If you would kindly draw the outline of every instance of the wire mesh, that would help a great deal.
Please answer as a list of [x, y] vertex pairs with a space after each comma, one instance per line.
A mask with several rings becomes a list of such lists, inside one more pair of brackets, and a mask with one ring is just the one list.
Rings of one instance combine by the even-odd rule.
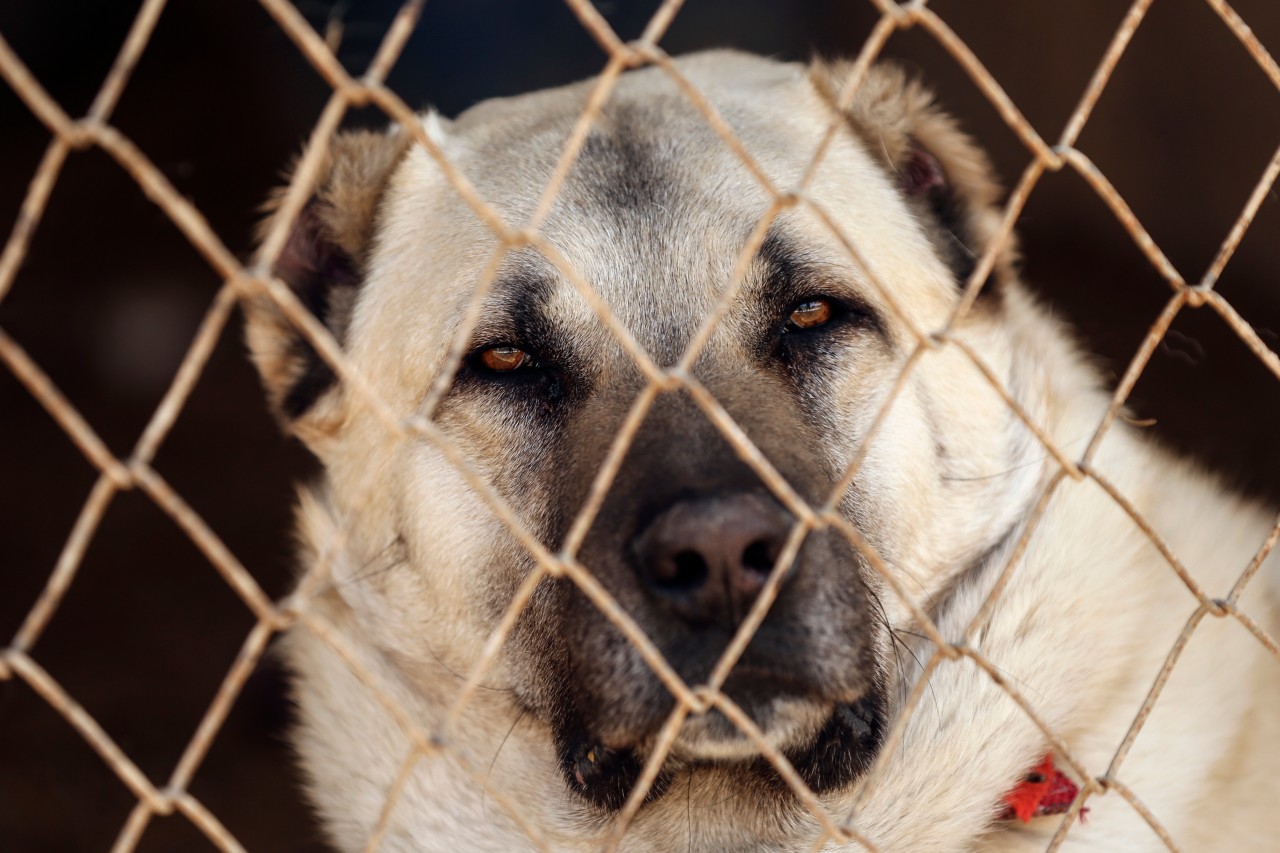
[[[543, 831], [455, 746], [455, 729], [537, 587], [550, 577], [570, 580], [630, 642], [675, 699], [675, 706], [602, 849], [616, 849], [655, 781], [685, 719], [716, 709], [757, 746], [820, 826], [815, 850], [832, 841], [877, 849], [857, 828], [856, 815], [832, 813], [721, 687], [776, 599], [782, 575], [808, 533], [828, 527], [848, 539], [906, 608], [934, 649], [887, 738], [881, 757], [892, 753], [936, 670], [970, 660], [1018, 705], [1083, 784], [1048, 847], [1056, 850], [1091, 798], [1110, 793], [1127, 800], [1171, 851], [1179, 845], [1121, 776], [1125, 759], [1189, 640], [1206, 617], [1236, 620], [1278, 659], [1280, 646], [1237, 602], [1280, 537], [1280, 521], [1224, 597], [1200, 586], [1154, 528], [1093, 464], [1097, 451], [1171, 324], [1182, 311], [1210, 308], [1280, 380], [1280, 359], [1214, 287], [1280, 173], [1280, 148], [1274, 153], [1208, 269], [1192, 283], [1176, 269], [1103, 173], [1075, 145], [1153, 0], [1133, 1], [1057, 140], [1050, 143], [1031, 125], [974, 53], [924, 1], [871, 0], [880, 14], [836, 100], [846, 108], [891, 36], [914, 27], [927, 32], [956, 60], [1026, 148], [1031, 158], [1005, 204], [998, 233], [978, 260], [951, 318], [938, 329], [909, 328], [915, 344], [859, 452], [825, 501], [813, 506], [798, 494], [691, 370], [726, 311], [774, 220], [788, 208], [807, 209], [823, 224], [861, 270], [870, 271], [851, 236], [806, 191], [841, 124], [833, 118], [800, 181], [792, 187], [775, 186], [710, 101], [658, 45], [683, 4], [664, 0], [637, 41], [623, 42], [589, 0], [565, 0], [607, 58], [542, 195], [527, 222], [507, 222], [425, 132], [414, 111], [384, 84], [419, 19], [424, 0], [404, 3], [363, 77], [353, 77], [335, 57], [333, 39], [316, 32], [288, 0], [259, 1], [332, 91], [267, 236], [253, 262], [243, 265], [141, 149], [109, 123], [113, 111], [164, 10], [166, 0], [146, 0], [87, 114], [76, 120], [54, 101], [0, 35], [0, 75], [52, 135], [0, 257], [0, 301], [9, 293], [63, 166], [72, 153], [95, 147], [111, 156], [175, 225], [223, 281], [166, 393], [128, 456], [118, 459], [19, 343], [0, 329], [0, 358], [99, 473], [38, 599], [0, 657], [0, 680], [24, 681], [90, 745], [137, 801], [112, 848], [120, 853], [134, 849], [154, 817], [180, 813], [222, 851], [244, 848], [188, 787], [274, 634], [287, 630], [310, 631], [338, 655], [405, 732], [405, 755], [365, 849], [378, 848], [414, 768], [444, 752], [478, 780], [539, 849], [551, 849]], [[340, 527], [289, 597], [274, 602], [219, 537], [151, 465], [241, 299], [267, 296], [396, 440], [425, 440], [438, 448], [534, 559], [536, 568], [524, 581], [489, 637], [440, 728], [426, 731], [363, 664], [340, 631], [307, 606], [324, 585], [350, 531]], [[398, 413], [347, 358], [329, 332], [270, 271], [319, 176], [328, 145], [350, 108], [376, 106], [420, 145], [500, 244], [474, 291], [447, 358], [418, 411]], [[663, 70], [767, 193], [772, 202], [738, 256], [730, 283], [674, 367], [662, 368], [641, 346], [586, 279], [539, 231], [622, 72], [647, 64]], [[1066, 479], [1094, 481], [1150, 540], [1197, 602], [1108, 768], [1087, 767], [971, 640], [989, 620], [1053, 494]], [[767, 583], [704, 684], [690, 685], [576, 555], [645, 416], [661, 393], [683, 389], [797, 521]], [[184, 531], [256, 620], [167, 781], [153, 781], [39, 662], [35, 647], [77, 575], [86, 550], [113, 498], [128, 489], [142, 491]], [[450, 386], [504, 255], [529, 246], [563, 273], [647, 379], [611, 445], [561, 549], [554, 553], [541, 543], [432, 418]], [[998, 581], [962, 636], [949, 640], [837, 506], [907, 379], [927, 352], [951, 346], [967, 358], [1058, 465]], [[988, 364], [951, 330], [972, 306], [1041, 177], [1064, 169], [1077, 172], [1105, 203], [1170, 289], [1169, 299], [1135, 353], [1082, 453], [1069, 454], [1019, 405]], [[1280, 66], [1236, 12], [1223, 0], [1205, 1], [1278, 90]], [[892, 291], [871, 278], [887, 304], [894, 308]], [[369, 475], [355, 496], [357, 504], [375, 484]], [[863, 792], [881, 770], [879, 761], [863, 781]]]

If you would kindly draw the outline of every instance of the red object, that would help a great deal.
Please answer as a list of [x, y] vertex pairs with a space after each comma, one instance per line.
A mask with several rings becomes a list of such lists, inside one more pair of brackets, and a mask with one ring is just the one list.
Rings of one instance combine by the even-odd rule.
[[[1016, 818], [1025, 823], [1035, 817], [1067, 813], [1080, 790], [1075, 782], [1054, 767], [1052, 754], [1048, 754], [1018, 785], [1003, 798], [1006, 808], [1000, 816], [1001, 821]], [[1088, 809], [1081, 809], [1082, 818]]]

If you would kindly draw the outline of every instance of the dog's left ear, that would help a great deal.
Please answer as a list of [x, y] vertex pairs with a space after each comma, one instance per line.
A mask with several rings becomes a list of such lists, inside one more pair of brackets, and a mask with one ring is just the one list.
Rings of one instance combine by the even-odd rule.
[[[390, 176], [408, 148], [408, 135], [397, 131], [383, 132], [356, 131], [339, 134], [330, 144], [312, 196], [291, 224], [288, 238], [272, 270], [342, 345], [359, 290], [364, 279], [381, 201]], [[334, 430], [341, 417], [340, 394], [334, 372], [268, 296], [261, 294], [245, 301], [246, 335], [251, 355], [262, 377], [269, 402], [285, 428], [315, 449], [316, 441]], [[276, 225], [278, 206], [285, 192], [281, 189], [266, 203], [269, 215], [260, 230], [260, 240]]]
[[[997, 204], [1002, 193], [987, 156], [958, 126], [955, 120], [936, 106], [932, 93], [892, 63], [872, 67], [856, 90], [851, 106], [842, 112], [871, 155], [881, 160], [930, 235], [939, 254], [951, 269], [959, 287], [965, 286], [983, 254], [991, 244], [1001, 219]], [[811, 67], [811, 78], [816, 89], [833, 107], [853, 69], [853, 63], [816, 60]], [[1003, 282], [1011, 276], [1018, 252], [1011, 235], [996, 257], [991, 275], [982, 287], [981, 296], [997, 295]]]

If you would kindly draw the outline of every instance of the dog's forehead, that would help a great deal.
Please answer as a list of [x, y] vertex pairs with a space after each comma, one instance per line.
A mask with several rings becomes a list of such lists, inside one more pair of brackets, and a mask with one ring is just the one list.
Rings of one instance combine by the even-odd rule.
[[[572, 270], [588, 283], [640, 339], [670, 338], [671, 324], [692, 323], [706, 313], [771, 200], [769, 194], [662, 68], [624, 74], [585, 136], [573, 164], [555, 190], [555, 199], [538, 230]], [[484, 197], [493, 199], [509, 223], [525, 223], [546, 191], [592, 91], [592, 82], [554, 91], [489, 102], [460, 117], [453, 130], [463, 165]], [[683, 64], [680, 69], [706, 94], [758, 157], [765, 157], [775, 184], [787, 187], [799, 177], [796, 158], [788, 156], [796, 131], [779, 124], [764, 100], [778, 100], [782, 90], [807, 88], [803, 69], [724, 53], [721, 61]], [[556, 268], [549, 302], [566, 322], [583, 321], [591, 311], [562, 270]], [[656, 322], [667, 329], [645, 329]]]
[[[666, 70], [654, 67], [622, 74], [559, 183], [537, 230], [564, 263], [554, 264], [528, 248], [508, 253], [494, 280], [519, 287], [521, 269], [540, 268], [539, 282], [551, 284], [543, 302], [556, 321], [575, 326], [584, 345], [591, 329], [602, 346], [609, 337], [564, 268], [585, 280], [644, 346], [669, 359], [713, 306], [756, 228], [776, 198]], [[385, 210], [381, 260], [400, 258], [392, 294], [369, 295], [398, 318], [421, 316], [426, 305], [446, 329], [463, 314], [472, 285], [483, 279], [499, 247], [496, 235], [424, 150], [414, 149], [392, 185]], [[539, 207], [596, 84], [586, 83], [481, 103], [436, 132], [443, 152], [483, 199], [511, 228], [522, 228]], [[682, 60], [678, 67], [739, 139], [755, 165], [779, 193], [797, 187], [833, 117], [801, 66], [719, 51]], [[806, 192], [848, 230], [874, 244], [866, 255], [900, 273], [903, 264], [916, 265], [932, 251], [887, 174], [851, 133], [839, 134]], [[780, 217], [801, 241], [842, 255], [838, 240], [809, 215], [793, 209]], [[375, 258], [374, 290], [386, 289], [376, 273], [380, 258]]]

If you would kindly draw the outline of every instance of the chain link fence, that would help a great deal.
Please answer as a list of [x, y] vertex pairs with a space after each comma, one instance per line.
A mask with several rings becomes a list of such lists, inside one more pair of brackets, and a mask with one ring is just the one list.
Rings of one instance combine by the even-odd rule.
[[[831, 813], [746, 715], [720, 689], [776, 597], [782, 573], [810, 531], [832, 528], [864, 555], [934, 647], [880, 754], [891, 754], [936, 669], [969, 662], [983, 670], [1021, 708], [1083, 784], [1047, 849], [1057, 849], [1092, 797], [1108, 796], [1126, 799], [1171, 851], [1179, 845], [1124, 781], [1124, 761], [1192, 634], [1207, 617], [1235, 620], [1280, 660], [1280, 645], [1236, 603], [1280, 537], [1280, 519], [1230, 590], [1204, 590], [1138, 510], [1093, 466], [1094, 455], [1174, 321], [1183, 312], [1208, 311], [1218, 316], [1278, 380], [1280, 358], [1215, 286], [1280, 174], [1280, 149], [1271, 157], [1208, 269], [1191, 279], [1173, 265], [1106, 176], [1075, 144], [1154, 0], [1137, 0], [1129, 7], [1060, 135], [1048, 139], [1034, 128], [969, 47], [925, 1], [871, 0], [879, 16], [838, 99], [846, 107], [884, 46], [895, 34], [912, 28], [925, 32], [954, 57], [1025, 147], [1031, 158], [1005, 203], [999, 234], [979, 259], [951, 319], [938, 329], [911, 328], [916, 343], [860, 451], [826, 501], [812, 506], [797, 494], [691, 371], [776, 216], [790, 208], [805, 208], [829, 229], [859, 268], [868, 271], [856, 243], [805, 191], [841, 124], [833, 119], [804, 176], [795, 186], [775, 186], [709, 101], [659, 46], [683, 2], [663, 1], [638, 40], [624, 43], [590, 0], [565, 1], [608, 58], [530, 220], [507, 222], [427, 136], [412, 110], [385, 82], [418, 21], [424, 0], [404, 3], [363, 76], [354, 77], [335, 57], [333, 40], [316, 31], [288, 0], [259, 2], [332, 90], [270, 231], [253, 261], [243, 264], [142, 149], [111, 124], [112, 114], [164, 10], [166, 0], [146, 0], [93, 103], [82, 118], [68, 116], [0, 35], [0, 75], [52, 136], [0, 257], [0, 302], [9, 294], [66, 161], [74, 153], [96, 147], [113, 159], [176, 226], [222, 281], [166, 393], [128, 456], [116, 456], [18, 341], [0, 329], [0, 359], [97, 471], [97, 477], [43, 590], [0, 655], [0, 681], [21, 681], [66, 720], [137, 800], [112, 849], [133, 851], [155, 817], [180, 813], [221, 851], [244, 849], [211, 808], [191, 793], [191, 783], [273, 636], [285, 630], [311, 631], [339, 655], [404, 730], [404, 759], [365, 849], [377, 849], [414, 768], [445, 752], [487, 786], [489, 795], [543, 851], [551, 849], [540, 827], [452, 743], [452, 730], [502, 651], [504, 641], [539, 583], [561, 577], [575, 584], [630, 641], [675, 698], [675, 707], [604, 845], [610, 851], [622, 840], [687, 718], [716, 709], [757, 746], [822, 828], [817, 846], [837, 841], [876, 850], [858, 831], [856, 816]], [[361, 664], [339, 630], [309, 609], [308, 601], [329, 582], [329, 563], [347, 533], [340, 528], [290, 596], [274, 601], [206, 522], [152, 465], [242, 298], [266, 294], [393, 436], [433, 443], [536, 561], [469, 673], [449, 717], [438, 730], [425, 730]], [[369, 106], [381, 110], [427, 151], [457, 193], [499, 239], [499, 252], [474, 290], [466, 319], [453, 338], [452, 355], [417, 412], [397, 412], [379, 397], [316, 318], [270, 272], [293, 222], [311, 195], [329, 141], [351, 109]], [[644, 64], [662, 68], [773, 199], [738, 258], [733, 279], [675, 367], [657, 365], [596, 293], [538, 231], [621, 73]], [[970, 641], [992, 613], [1053, 493], [1066, 481], [1093, 480], [1129, 515], [1198, 602], [1108, 767], [1085, 766], [1024, 697]], [[705, 684], [688, 684], [576, 555], [643, 418], [659, 394], [682, 388], [797, 521], [768, 583]], [[646, 378], [559, 553], [548, 550], [477, 471], [432, 419], [451, 383], [503, 254], [526, 246], [537, 250], [573, 284]], [[970, 360], [1058, 465], [1001, 577], [962, 637], [946, 637], [837, 507], [910, 373], [928, 352], [953, 347]], [[168, 778], [152, 779], [40, 662], [39, 640], [76, 579], [85, 553], [113, 500], [127, 490], [144, 493], [181, 528], [253, 616], [254, 625]], [[1168, 299], [1117, 383], [1109, 408], [1079, 455], [1060, 449], [952, 328], [971, 306], [1042, 176], [1066, 170], [1077, 172], [1104, 202], [1168, 286]], [[1224, 0], [1203, 0], [1279, 91], [1280, 66], [1239, 15]], [[879, 761], [861, 784], [874, 786]]]

